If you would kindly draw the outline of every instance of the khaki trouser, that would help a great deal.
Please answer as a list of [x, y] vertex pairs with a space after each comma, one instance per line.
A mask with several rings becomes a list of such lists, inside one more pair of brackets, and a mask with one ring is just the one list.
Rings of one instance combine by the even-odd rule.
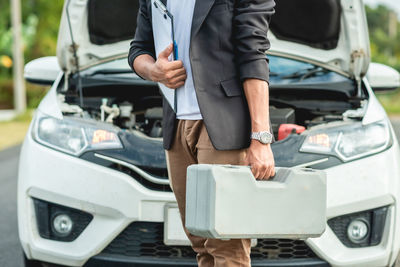
[[[173, 144], [170, 150], [166, 151], [169, 176], [172, 188], [176, 198], [182, 219], [183, 225], [185, 225], [186, 172], [187, 167], [192, 164], [222, 164], [243, 165], [246, 150], [219, 151], [214, 148], [210, 140], [202, 120], [179, 120], [175, 137]], [[192, 244], [192, 247], [197, 254], [197, 260], [199, 267], [250, 267], [250, 261], [251, 239], [241, 239], [221, 240], [199, 237], [191, 234], [184, 228], [186, 233]]]

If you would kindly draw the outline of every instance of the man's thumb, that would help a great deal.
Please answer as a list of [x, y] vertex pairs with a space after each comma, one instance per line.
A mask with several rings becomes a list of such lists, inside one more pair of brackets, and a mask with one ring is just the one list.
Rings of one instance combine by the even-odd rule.
[[168, 58], [171, 54], [173, 50], [173, 46], [171, 43], [168, 47], [159, 54], [159, 57], [164, 58]]

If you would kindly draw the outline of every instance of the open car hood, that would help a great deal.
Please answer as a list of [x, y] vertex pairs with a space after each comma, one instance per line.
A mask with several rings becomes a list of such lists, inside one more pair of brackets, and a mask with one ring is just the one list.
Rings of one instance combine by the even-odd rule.
[[[276, 12], [271, 21], [269, 36], [271, 47], [267, 54], [284, 56], [309, 62], [341, 73], [359, 80], [366, 74], [370, 60], [370, 53], [368, 31], [364, 7], [362, 0], [277, 0]], [[71, 25], [70, 29], [67, 17], [67, 1], [65, 1], [59, 32], [57, 48], [57, 54], [60, 65], [64, 71], [73, 72], [77, 71], [77, 66], [70, 34], [72, 29], [80, 69], [85, 69], [91, 66], [117, 58], [126, 57], [129, 49], [129, 44], [134, 35], [139, 1], [131, 0], [70, 0], [68, 11]]]

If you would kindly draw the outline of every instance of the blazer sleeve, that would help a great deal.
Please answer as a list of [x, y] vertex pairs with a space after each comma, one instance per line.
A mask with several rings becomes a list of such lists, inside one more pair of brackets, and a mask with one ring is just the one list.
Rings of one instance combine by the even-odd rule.
[[144, 0], [140, 0], [139, 4], [139, 8], [137, 18], [137, 24], [134, 39], [131, 41], [128, 56], [128, 63], [132, 70], [137, 74], [133, 66], [134, 59], [140, 55], [147, 54], [155, 58], [155, 52], [152, 28], [150, 9], [146, 2], [151, 2]]
[[275, 4], [274, 0], [238, 0], [235, 5], [234, 26], [235, 55], [238, 66], [240, 78], [242, 82], [246, 79], [251, 78], [260, 79], [269, 82], [269, 62], [265, 53], [270, 47], [270, 43], [267, 37], [270, 21], [272, 16], [275, 12], [274, 8]]

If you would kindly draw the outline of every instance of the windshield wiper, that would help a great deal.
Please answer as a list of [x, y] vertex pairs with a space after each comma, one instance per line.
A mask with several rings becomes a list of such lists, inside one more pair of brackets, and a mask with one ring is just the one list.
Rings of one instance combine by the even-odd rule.
[[122, 69], [99, 69], [94, 71], [88, 74], [91, 76], [99, 74], [106, 74], [104, 75], [111, 74], [119, 74], [132, 73], [134, 72], [130, 69], [125, 69], [120, 68]]
[[275, 72], [271, 72], [270, 70], [269, 75], [271, 77], [278, 77], [281, 76], [277, 73]]
[[299, 79], [299, 81], [302, 81], [308, 78], [317, 76], [317, 75], [322, 73], [324, 74], [328, 72], [328, 71], [320, 67], [314, 66], [316, 67], [304, 69], [300, 70], [288, 75], [282, 76], [279, 78], [284, 79]]

